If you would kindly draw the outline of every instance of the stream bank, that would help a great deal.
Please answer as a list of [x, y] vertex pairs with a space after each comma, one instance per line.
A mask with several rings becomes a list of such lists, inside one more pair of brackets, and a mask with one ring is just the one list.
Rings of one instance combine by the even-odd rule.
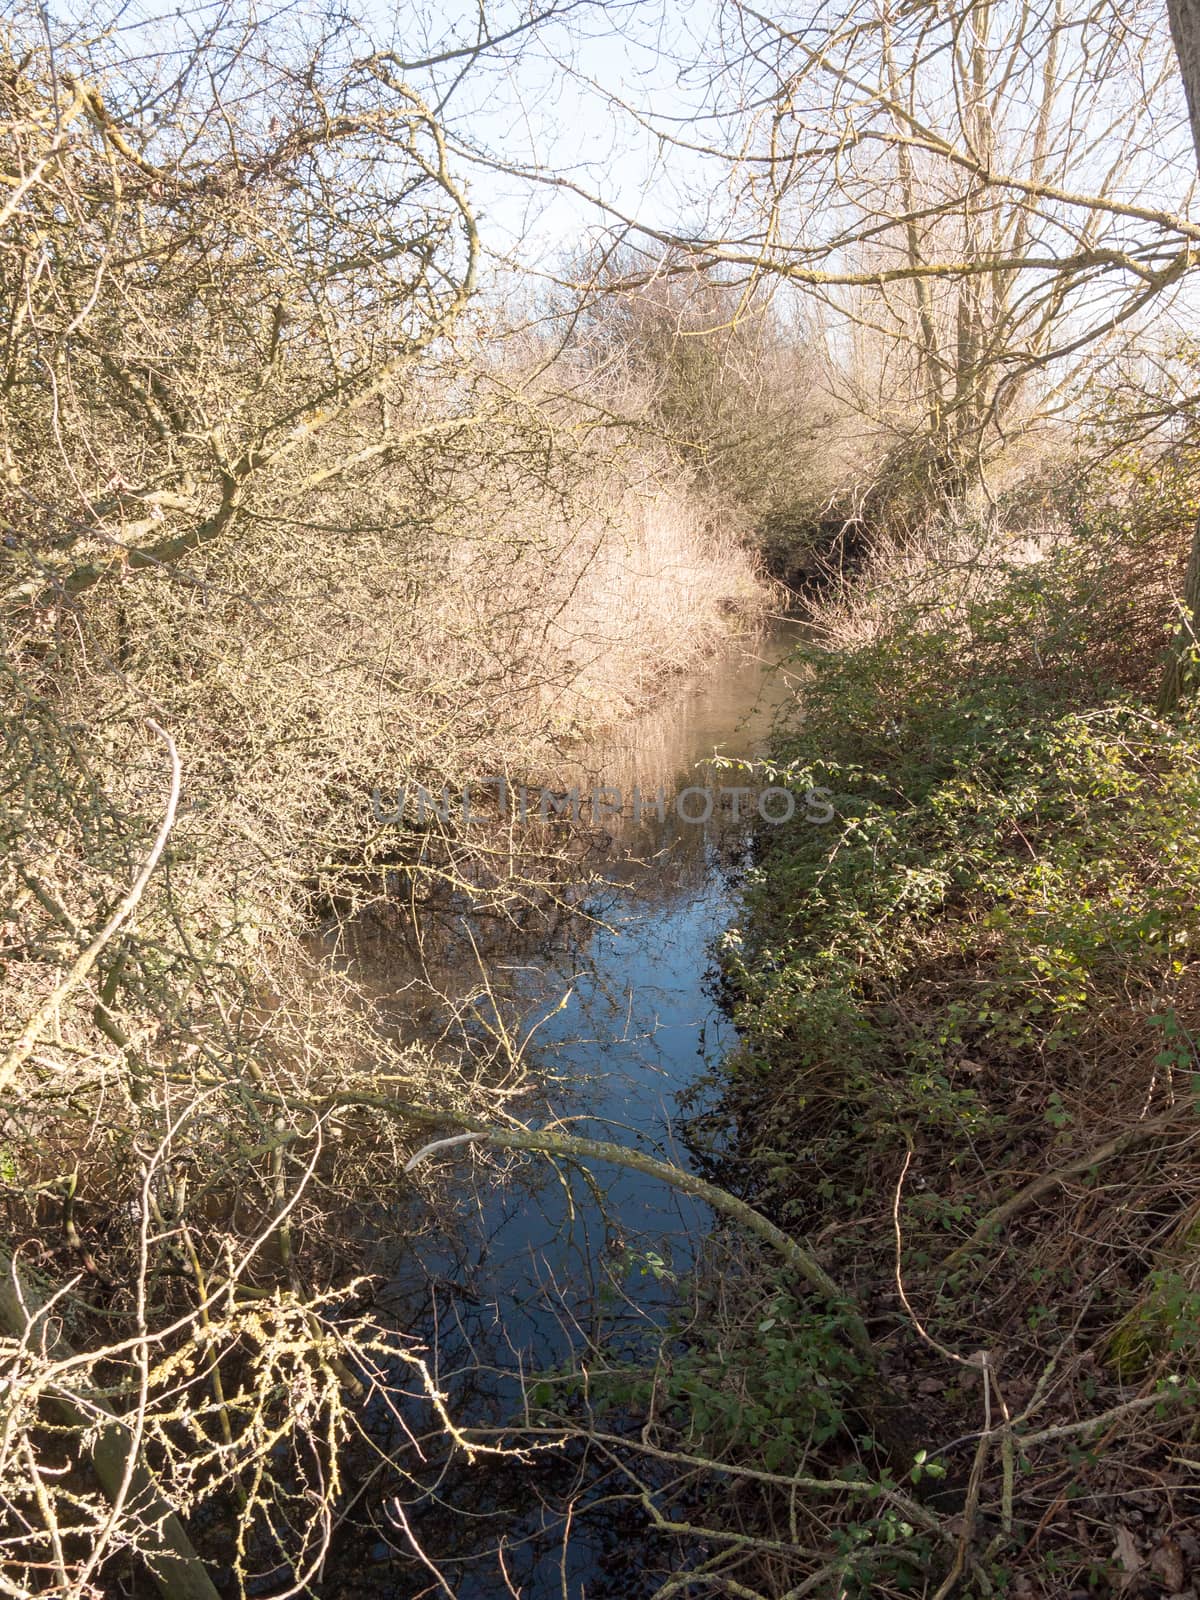
[[[1031, 556], [1000, 540], [961, 570], [941, 560], [877, 563], [871, 583], [825, 606], [822, 649], [809, 652], [801, 722], [781, 731], [773, 752], [797, 780], [830, 788], [838, 819], [827, 831], [764, 832], [722, 970], [737, 1035], [714, 1120], [728, 1133], [721, 1179], [813, 1249], [864, 1312], [884, 1379], [918, 1416], [911, 1481], [967, 1490], [930, 1521], [845, 1489], [870, 1460], [815, 1323], [787, 1310], [710, 1321], [699, 1339], [727, 1392], [759, 1402], [752, 1442], [713, 1416], [696, 1443], [729, 1464], [804, 1474], [806, 1493], [789, 1497], [786, 1481], [763, 1485], [720, 1530], [774, 1539], [737, 1578], [759, 1595], [1192, 1596], [1200, 1583], [1200, 1506], [1194, 1475], [1200, 1344], [1195, 1245], [1200, 1208], [1199, 1055], [1200, 745], [1194, 708], [1172, 724], [1148, 709], [1144, 686], [1155, 681], [1154, 641], [1136, 604], [1146, 584], [1096, 532]], [[803, 1440], [796, 1439], [797, 1396], [761, 1383], [765, 1350], [786, 1325], [798, 1396], [822, 1392], [827, 1403]]]

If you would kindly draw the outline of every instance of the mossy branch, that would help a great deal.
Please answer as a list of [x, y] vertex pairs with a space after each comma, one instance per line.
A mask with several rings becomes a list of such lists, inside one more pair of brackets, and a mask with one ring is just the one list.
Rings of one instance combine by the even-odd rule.
[[[842, 1311], [847, 1338], [862, 1357], [873, 1364], [874, 1348], [857, 1304], [823, 1269], [812, 1252], [744, 1201], [693, 1173], [636, 1149], [610, 1142], [545, 1130], [494, 1128], [467, 1125], [465, 1133], [472, 1142], [488, 1143], [498, 1149], [535, 1152], [582, 1161], [602, 1161], [658, 1179], [678, 1191], [702, 1200], [718, 1213], [767, 1243], [813, 1291]], [[367, 1106], [407, 1122], [417, 1121], [432, 1127], [464, 1126], [461, 1116], [365, 1093], [333, 1096], [333, 1104]], [[418, 1151], [405, 1168], [409, 1171], [426, 1155], [448, 1144], [440, 1139]]]
[[[162, 1493], [139, 1448], [135, 1433], [98, 1393], [47, 1386], [46, 1403], [64, 1425], [84, 1438], [93, 1469], [108, 1502], [125, 1516], [124, 1528], [137, 1527], [137, 1547], [165, 1600], [221, 1600], [217, 1590], [173, 1507]], [[14, 1339], [38, 1344], [45, 1358], [54, 1363], [77, 1362], [76, 1352], [52, 1330], [46, 1304], [12, 1254], [0, 1246], [0, 1331]]]

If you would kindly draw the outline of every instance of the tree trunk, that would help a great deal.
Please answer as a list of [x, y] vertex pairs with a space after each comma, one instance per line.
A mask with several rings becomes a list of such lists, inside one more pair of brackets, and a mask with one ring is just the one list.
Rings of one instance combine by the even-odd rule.
[[[1158, 710], [1165, 714], [1174, 710], [1183, 694], [1194, 692], [1197, 686], [1196, 654], [1197, 623], [1200, 618], [1200, 524], [1199, 520], [1194, 531], [1182, 597], [1182, 614], [1171, 645], [1158, 699]], [[1200, 170], [1200, 0], [1166, 0], [1170, 27], [1183, 81], [1198, 165]]]

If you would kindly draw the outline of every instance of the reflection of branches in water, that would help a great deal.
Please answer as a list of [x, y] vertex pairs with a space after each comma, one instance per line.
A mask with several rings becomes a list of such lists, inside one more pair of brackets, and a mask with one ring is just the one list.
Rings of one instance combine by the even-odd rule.
[[[784, 668], [765, 680], [759, 640], [700, 677], [690, 696], [672, 697], [581, 752], [564, 755], [561, 770], [531, 778], [532, 785], [581, 789], [582, 807], [578, 823], [532, 816], [519, 825], [514, 806], [503, 819], [495, 792], [478, 801], [484, 812], [469, 826], [433, 815], [427, 829], [400, 831], [396, 840], [410, 852], [420, 846], [411, 872], [399, 871], [391, 894], [371, 901], [358, 916], [331, 924], [325, 943], [330, 954], [351, 966], [378, 995], [407, 993], [410, 999], [389, 1009], [392, 1022], [426, 1022], [465, 971], [473, 973], [480, 954], [492, 961], [538, 961], [549, 950], [577, 945], [605, 915], [614, 895], [649, 909], [667, 909], [682, 894], [705, 891], [722, 863], [735, 863], [745, 851], [747, 829], [732, 824], [728, 801], [705, 823], [682, 822], [673, 807], [678, 790], [697, 783], [718, 790], [729, 777], [705, 765], [718, 745], [732, 756], [753, 754], [777, 708], [793, 705], [795, 678]], [[626, 805], [623, 817], [593, 815], [589, 797], [597, 787], [619, 792]], [[793, 637], [787, 633], [762, 646], [768, 666], [785, 658]], [[630, 815], [635, 788], [646, 798], [644, 821], [637, 826]], [[665, 797], [665, 820], [657, 821], [652, 800], [661, 789]]]
[[[733, 1242], [718, 1236], [709, 1241], [702, 1267], [674, 1297], [672, 1315], [652, 1327], [617, 1275], [609, 1272], [594, 1305], [584, 1313], [574, 1284], [556, 1285], [552, 1302], [567, 1358], [548, 1370], [534, 1371], [515, 1349], [503, 1368], [492, 1364], [477, 1346], [459, 1372], [459, 1399], [470, 1407], [474, 1382], [478, 1417], [491, 1412], [499, 1378], [507, 1381], [511, 1415], [471, 1431], [510, 1451], [483, 1471], [472, 1471], [425, 1439], [434, 1456], [405, 1489], [390, 1482], [377, 1485], [373, 1515], [391, 1526], [389, 1548], [414, 1580], [417, 1545], [458, 1600], [515, 1592], [525, 1600], [571, 1600], [577, 1596], [670, 1600], [671, 1595], [782, 1595], [803, 1581], [840, 1570], [828, 1561], [830, 1517], [848, 1502], [894, 1510], [945, 1544], [952, 1536], [907, 1491], [881, 1484], [868, 1457], [858, 1462], [851, 1441], [839, 1446], [833, 1462], [803, 1448], [787, 1470], [771, 1471], [737, 1453], [717, 1460], [691, 1441], [691, 1421], [670, 1376], [704, 1327], [732, 1328], [761, 1315], [776, 1288]], [[545, 1448], [538, 1457], [514, 1453], [535, 1444]], [[616, 1289], [612, 1304], [605, 1303], [604, 1286]]]
[[635, 786], [650, 795], [662, 787], [670, 794], [678, 780], [719, 749], [732, 756], [752, 755], [765, 741], [776, 715], [794, 707], [799, 679], [795, 671], [786, 665], [799, 634], [798, 629], [751, 640], [745, 646], [732, 648], [719, 663], [696, 679], [690, 695], [671, 696], [617, 728], [611, 728], [584, 751], [566, 754], [560, 782], [577, 783], [587, 791], [598, 783], [631, 796]]
[[[399, 1254], [382, 1238], [371, 1262], [381, 1280], [374, 1307], [431, 1351], [432, 1374], [454, 1415], [471, 1419], [472, 1437], [555, 1445], [548, 1453], [470, 1469], [406, 1413], [374, 1417], [380, 1464], [413, 1432], [431, 1457], [405, 1484], [381, 1464], [361, 1488], [339, 1536], [342, 1549], [360, 1551], [371, 1540], [382, 1560], [341, 1592], [385, 1593], [390, 1570], [393, 1592], [491, 1596], [649, 1595], [697, 1558], [655, 1522], [659, 1496], [678, 1509], [693, 1495], [689, 1474], [646, 1454], [636, 1469], [616, 1449], [635, 1416], [618, 1394], [632, 1383], [650, 1393], [701, 1312], [699, 1289], [678, 1290], [711, 1223], [703, 1205], [623, 1173], [601, 1183], [585, 1163], [501, 1157], [458, 1146], [433, 1219], [414, 1244], [410, 1222]], [[464, 1048], [498, 1113], [567, 1131], [600, 1116], [604, 1134], [676, 1155], [668, 1097], [693, 1076], [712, 1011], [696, 981], [731, 902], [729, 877], [743, 865], [747, 835], [717, 815], [705, 827], [668, 819], [594, 840], [589, 879], [553, 939], [515, 923], [443, 920], [439, 938], [402, 957], [383, 926], [349, 928], [343, 946], [376, 996], [376, 1026]], [[655, 746], [642, 719], [635, 751], [603, 751], [564, 780], [674, 793], [702, 750], [693, 724], [663, 714]], [[712, 723], [722, 738], [748, 693], [734, 671], [715, 697]]]
[[[488, 1348], [456, 1306], [459, 1359], [455, 1371], [437, 1370], [438, 1381], [461, 1412], [480, 1419], [472, 1434], [517, 1452], [530, 1445], [554, 1446], [539, 1456], [512, 1454], [481, 1471], [446, 1453], [434, 1434], [417, 1442], [433, 1451], [433, 1459], [401, 1485], [380, 1474], [366, 1505], [360, 1505], [358, 1533], [344, 1528], [341, 1538], [355, 1543], [369, 1527], [408, 1575], [395, 1581], [394, 1594], [412, 1594], [417, 1569], [431, 1563], [452, 1593], [463, 1598], [515, 1592], [529, 1600], [551, 1595], [650, 1596], [680, 1560], [668, 1541], [656, 1537], [646, 1510], [613, 1448], [632, 1418], [608, 1406], [609, 1442], [598, 1450], [591, 1436], [601, 1431], [592, 1395], [644, 1364], [652, 1374], [664, 1336], [665, 1318], [652, 1323], [642, 1299], [629, 1293], [616, 1256], [592, 1249], [599, 1268], [590, 1296], [582, 1296], [577, 1281], [542, 1277], [544, 1306], [558, 1328], [559, 1359], [538, 1371], [513, 1343], [501, 1320], [494, 1323]], [[667, 1330], [672, 1343], [685, 1338], [695, 1306]], [[650, 1464], [645, 1483], [669, 1486], [671, 1475]], [[342, 1593], [382, 1592], [374, 1573], [359, 1591], [346, 1587]], [[395, 1428], [377, 1441], [383, 1454], [393, 1447]]]
[[[455, 1166], [457, 1228], [442, 1228], [404, 1249], [374, 1305], [431, 1352], [432, 1374], [452, 1413], [500, 1434], [534, 1423], [531, 1397], [539, 1381], [568, 1394], [579, 1371], [612, 1374], [634, 1364], [661, 1339], [674, 1295], [659, 1216], [643, 1240], [632, 1226], [628, 1200], [616, 1207], [590, 1172], [520, 1161], [506, 1168], [506, 1180], [469, 1154]], [[645, 1515], [635, 1501], [613, 1500], [620, 1486], [607, 1465], [598, 1480], [595, 1456], [581, 1448], [572, 1422], [573, 1449], [514, 1474], [468, 1471], [436, 1454], [441, 1466], [418, 1471], [407, 1492], [384, 1473], [374, 1486], [357, 1533], [344, 1529], [343, 1541], [378, 1537], [395, 1562], [404, 1562], [411, 1595], [422, 1550], [458, 1595], [502, 1593], [507, 1580], [523, 1595], [562, 1593], [563, 1570], [571, 1569], [574, 1594], [586, 1573], [589, 1594], [608, 1592], [596, 1576], [606, 1561], [618, 1569], [622, 1546], [646, 1537]], [[698, 1217], [685, 1204], [676, 1216], [686, 1265]], [[402, 1441], [395, 1419], [384, 1415], [377, 1446], [384, 1456]], [[651, 1593], [630, 1583], [630, 1573], [617, 1571], [612, 1594]], [[401, 1517], [388, 1517], [389, 1497], [397, 1497]], [[564, 1529], [573, 1518], [573, 1548], [566, 1548]], [[600, 1525], [592, 1512], [605, 1506]]]
[[[481, 1418], [501, 1376], [510, 1384], [511, 1415], [470, 1432], [508, 1450], [483, 1471], [469, 1470], [430, 1436], [419, 1441], [432, 1455], [406, 1488], [391, 1482], [377, 1484], [372, 1514], [412, 1585], [419, 1567], [436, 1566], [440, 1584], [461, 1600], [511, 1593], [524, 1599], [667, 1600], [678, 1595], [774, 1596], [823, 1591], [822, 1584], [847, 1569], [842, 1560], [829, 1561], [831, 1518], [858, 1503], [870, 1512], [892, 1510], [945, 1546], [954, 1535], [907, 1491], [881, 1482], [868, 1455], [859, 1460], [849, 1438], [830, 1453], [802, 1443], [787, 1470], [770, 1470], [742, 1451], [715, 1460], [694, 1440], [691, 1416], [671, 1375], [706, 1329], [738, 1329], [763, 1313], [778, 1288], [737, 1245], [719, 1235], [709, 1240], [702, 1267], [674, 1297], [672, 1317], [651, 1328], [627, 1293], [606, 1307], [602, 1293], [590, 1316], [579, 1314], [575, 1286], [559, 1285], [553, 1302], [567, 1359], [540, 1373], [522, 1362], [520, 1351], [501, 1369], [476, 1348], [460, 1376], [476, 1384]], [[643, 1333], [636, 1337], [625, 1314], [631, 1310]]]

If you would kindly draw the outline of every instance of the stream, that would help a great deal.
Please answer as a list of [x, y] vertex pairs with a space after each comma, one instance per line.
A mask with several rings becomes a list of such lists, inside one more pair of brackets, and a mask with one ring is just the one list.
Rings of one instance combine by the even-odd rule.
[[[531, 960], [494, 963], [509, 1000], [515, 999], [530, 1093], [513, 1107], [526, 1122], [636, 1147], [685, 1168], [694, 1164], [680, 1132], [681, 1106], [692, 1116], [733, 1038], [732, 1028], [712, 992], [713, 943], [735, 917], [752, 829], [717, 805], [708, 820], [682, 821], [672, 800], [690, 786], [765, 785], [755, 778], [705, 767], [714, 755], [746, 761], [762, 754], [778, 707], [794, 702], [798, 674], [785, 664], [799, 638], [798, 626], [783, 623], [767, 635], [741, 642], [576, 762], [562, 782], [667, 796], [663, 820], [647, 800], [639, 822], [626, 812], [605, 823], [612, 837], [571, 934]], [[521, 1414], [531, 1375], [556, 1373], [573, 1359], [613, 1361], [645, 1350], [679, 1299], [675, 1280], [686, 1275], [712, 1223], [707, 1207], [644, 1175], [597, 1164], [587, 1174], [534, 1156], [513, 1162], [505, 1178], [461, 1148], [433, 1155], [448, 1199], [439, 1223], [389, 1261], [376, 1303], [396, 1326], [425, 1344], [455, 1420], [470, 1427], [504, 1427]], [[640, 1594], [630, 1531], [603, 1514], [566, 1521], [562, 1456], [529, 1469], [482, 1467], [420, 1477], [397, 1496], [403, 1517], [373, 1515], [375, 1537], [355, 1542], [352, 1572], [337, 1572], [331, 1594], [453, 1595], [460, 1600], [492, 1600], [515, 1592], [525, 1600], [587, 1600]], [[356, 947], [350, 959], [378, 994], [387, 992], [391, 954], [377, 942]], [[694, 794], [686, 811], [701, 816], [705, 797]], [[404, 1449], [399, 1435], [379, 1440], [385, 1450]], [[445, 1577], [449, 1591], [422, 1565], [425, 1559]]]

